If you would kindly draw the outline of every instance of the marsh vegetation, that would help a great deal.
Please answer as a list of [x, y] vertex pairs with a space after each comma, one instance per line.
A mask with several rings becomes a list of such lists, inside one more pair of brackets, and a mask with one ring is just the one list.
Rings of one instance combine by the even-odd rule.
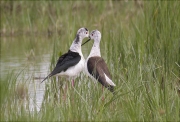
[[[1, 9], [1, 30], [0, 28], [1, 40], [1, 69], [0, 88], [1, 92], [0, 99], [1, 121], [19, 121], [23, 120], [30, 121], [86, 121], [84, 120], [98, 121], [180, 121], [180, 25], [180, 1], [172, 1], [113, 1], [108, 1], [49, 1], [1, 1], [0, 7]], [[107, 64], [112, 75], [114, 83], [116, 84], [116, 95], [112, 95], [107, 89], [102, 94], [102, 89], [100, 84], [95, 84], [87, 77], [82, 73], [75, 81], [75, 88], [71, 87], [70, 82], [60, 77], [57, 82], [55, 77], [50, 79], [44, 83], [40, 84], [41, 81], [54, 67], [59, 56], [68, 50], [77, 31], [81, 27], [86, 27], [90, 30], [98, 29], [102, 34], [101, 49], [101, 53]], [[93, 42], [90, 42], [83, 46], [82, 49], [85, 59], [88, 56]], [[64, 95], [65, 84], [67, 87], [66, 98]]]

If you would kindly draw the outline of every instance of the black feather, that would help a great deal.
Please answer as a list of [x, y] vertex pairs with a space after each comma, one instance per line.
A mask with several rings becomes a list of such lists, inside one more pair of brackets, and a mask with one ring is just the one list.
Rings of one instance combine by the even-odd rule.
[[73, 52], [69, 50], [69, 51], [61, 56], [60, 56], [54, 69], [42, 82], [48, 78], [57, 74], [63, 71], [65, 71], [69, 68], [75, 65], [81, 60], [81, 55], [80, 57], [79, 53], [75, 52]]

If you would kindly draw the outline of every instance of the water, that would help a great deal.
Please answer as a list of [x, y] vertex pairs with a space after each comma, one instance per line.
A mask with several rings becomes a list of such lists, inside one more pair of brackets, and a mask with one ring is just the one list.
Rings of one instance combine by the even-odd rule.
[[[61, 37], [61, 39], [57, 36], [51, 38], [41, 37], [43, 36], [39, 37], [32, 36], [32, 37], [27, 36], [23, 36], [21, 37], [7, 37], [1, 38], [1, 57], [0, 61], [1, 69], [1, 78], [5, 78], [9, 73], [13, 73], [15, 76], [19, 74], [17, 81], [17, 85], [20, 83], [25, 83], [28, 88], [28, 95], [30, 99], [30, 103], [29, 107], [32, 112], [35, 108], [38, 112], [40, 110], [43, 99], [45, 88], [45, 82], [41, 83], [42, 80], [47, 76], [49, 72], [51, 59], [53, 54], [53, 43], [55, 40], [56, 44], [56, 48], [63, 53], [65, 53], [72, 42], [65, 44], [61, 40], [63, 41], [65, 37]], [[86, 59], [86, 56], [87, 58], [89, 52], [92, 45], [92, 41], [91, 43], [85, 45], [86, 48], [82, 48], [82, 51]], [[58, 58], [58, 54], [56, 57]]]
[[38, 38], [24, 37], [14, 37], [16, 38], [7, 37], [5, 38], [2, 38], [1, 43], [1, 57], [0, 61], [1, 69], [1, 77], [2, 79], [8, 76], [8, 74], [13, 73], [15, 76], [19, 74], [17, 81], [17, 85], [20, 83], [25, 83], [28, 88], [28, 95], [30, 99], [30, 104], [29, 108], [33, 111], [35, 107], [39, 112], [44, 95], [44, 91], [45, 83], [40, 83], [44, 77], [48, 74], [52, 53], [53, 47], [51, 38], [37, 37]]

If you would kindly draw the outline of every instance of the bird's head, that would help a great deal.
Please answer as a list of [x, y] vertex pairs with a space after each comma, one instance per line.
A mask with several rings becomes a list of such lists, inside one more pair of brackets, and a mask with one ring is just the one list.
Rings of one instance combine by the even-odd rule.
[[89, 37], [89, 30], [88, 29], [83, 27], [84, 28], [80, 28], [77, 32], [77, 35], [81, 37], [83, 40], [85, 37]]
[[86, 43], [90, 41], [90, 40], [99, 41], [101, 40], [101, 35], [100, 31], [96, 30], [93, 30], [89, 35], [89, 39], [85, 42], [82, 44], [82, 46]]
[[100, 40], [101, 39], [101, 35], [100, 31], [96, 30], [94, 30], [90, 33], [89, 38], [93, 40], [98, 40], [96, 39]]

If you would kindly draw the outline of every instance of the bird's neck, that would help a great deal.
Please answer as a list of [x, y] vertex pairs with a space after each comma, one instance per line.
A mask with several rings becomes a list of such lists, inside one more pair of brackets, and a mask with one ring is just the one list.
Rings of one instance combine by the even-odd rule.
[[77, 35], [72, 44], [70, 47], [70, 50], [74, 52], [77, 52], [82, 54], [81, 48], [82, 38], [81, 37]]
[[101, 56], [100, 49], [100, 41], [98, 41], [94, 40], [94, 44], [93, 45], [90, 53], [90, 57], [95, 56]]

